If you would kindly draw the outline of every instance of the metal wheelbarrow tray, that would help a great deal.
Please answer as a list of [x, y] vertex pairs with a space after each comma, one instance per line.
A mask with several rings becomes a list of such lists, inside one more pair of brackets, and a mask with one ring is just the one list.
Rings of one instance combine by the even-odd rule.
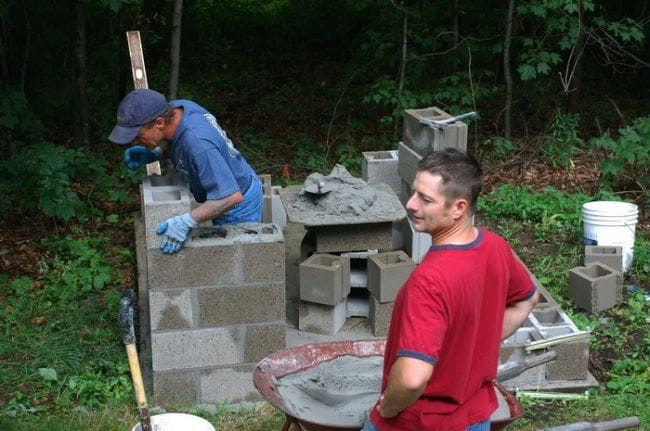
[[[359, 431], [360, 427], [344, 427], [312, 422], [308, 419], [295, 417], [290, 414], [287, 406], [281, 396], [275, 382], [283, 377], [309, 369], [321, 363], [335, 359], [340, 356], [348, 355], [357, 357], [384, 356], [385, 338], [377, 340], [344, 341], [306, 344], [287, 349], [268, 356], [259, 362], [253, 374], [253, 381], [255, 386], [265, 400], [284, 413], [286, 417], [285, 422], [281, 431], [299, 430], [303, 428], [308, 431]], [[504, 419], [493, 421], [491, 425], [491, 431], [503, 430], [510, 422], [524, 415], [523, 407], [515, 397], [495, 381], [495, 387], [502, 395], [508, 405], [510, 416]]]

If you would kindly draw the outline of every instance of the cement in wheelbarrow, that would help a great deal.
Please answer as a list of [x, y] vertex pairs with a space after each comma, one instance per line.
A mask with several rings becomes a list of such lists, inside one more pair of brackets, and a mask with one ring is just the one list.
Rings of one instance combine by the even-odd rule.
[[[253, 376], [254, 384], [264, 399], [284, 413], [286, 418], [282, 431], [298, 430], [302, 428], [308, 431], [358, 431], [362, 425], [359, 420], [346, 424], [342, 424], [333, 420], [322, 420], [316, 421], [303, 413], [297, 414], [289, 401], [283, 398], [278, 382], [282, 378], [298, 373], [305, 372], [322, 364], [344, 356], [350, 356], [359, 358], [378, 357], [383, 357], [385, 342], [384, 338], [375, 340], [345, 341], [306, 344], [294, 347], [271, 355], [259, 362]], [[491, 430], [502, 430], [512, 421], [523, 415], [523, 408], [516, 398], [495, 381], [495, 386], [499, 393], [499, 398], [502, 405], [499, 410], [507, 413], [501, 413], [498, 419], [493, 419]], [[377, 391], [376, 398], [380, 395]]]

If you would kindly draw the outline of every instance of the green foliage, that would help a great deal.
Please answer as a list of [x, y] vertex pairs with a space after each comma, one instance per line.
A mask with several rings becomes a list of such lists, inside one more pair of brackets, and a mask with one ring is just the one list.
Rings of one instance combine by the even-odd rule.
[[44, 126], [30, 108], [27, 98], [23, 92], [10, 88], [1, 95], [0, 100], [0, 148], [5, 149], [6, 153], [4, 155], [15, 153], [16, 149], [34, 141], [39, 142], [42, 138], [42, 134], [44, 131]]
[[49, 238], [43, 241], [43, 245], [51, 254], [39, 264], [40, 275], [33, 280], [27, 277], [11, 279], [4, 277], [0, 279], [0, 342], [0, 356], [2, 363], [0, 370], [0, 390], [10, 394], [9, 410], [14, 415], [33, 413], [47, 408], [39, 404], [38, 399], [55, 399], [55, 408], [66, 409], [76, 404], [95, 407], [117, 402], [124, 403], [131, 399], [132, 393], [126, 360], [121, 348], [121, 339], [115, 322], [120, 294], [108, 286], [115, 270], [107, 266], [102, 252], [107, 239], [87, 237], [79, 240], [67, 237], [63, 239]]
[[572, 163], [571, 158], [578, 148], [583, 144], [583, 140], [578, 136], [579, 124], [579, 115], [575, 114], [565, 114], [557, 110], [552, 121], [547, 135], [544, 140], [544, 149], [548, 160], [552, 166], [568, 168]]
[[489, 152], [491, 152], [494, 156], [499, 157], [503, 157], [511, 154], [518, 148], [512, 141], [499, 137], [495, 137], [484, 140], [479, 145], [484, 148]]
[[650, 115], [636, 119], [631, 125], [620, 128], [618, 138], [612, 138], [608, 132], [601, 136], [590, 141], [591, 145], [605, 151], [606, 155], [599, 163], [603, 176], [603, 181], [607, 184], [613, 185], [617, 178], [622, 179], [624, 177], [633, 178], [645, 189], [650, 188]]

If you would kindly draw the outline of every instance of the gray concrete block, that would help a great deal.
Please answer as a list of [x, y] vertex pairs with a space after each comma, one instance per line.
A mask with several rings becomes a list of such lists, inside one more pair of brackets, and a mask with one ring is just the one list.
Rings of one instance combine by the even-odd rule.
[[383, 337], [387, 336], [388, 334], [394, 302], [387, 302], [383, 303], [378, 300], [372, 293], [369, 300], [369, 322], [374, 336]]
[[593, 263], [600, 263], [616, 270], [616, 271], [623, 272], [623, 261], [622, 246], [603, 246], [585, 245], [584, 264], [585, 266]]
[[155, 230], [159, 224], [171, 217], [189, 212], [191, 209], [191, 199], [187, 185], [181, 182], [180, 176], [162, 176], [154, 175], [144, 177], [141, 188], [141, 198], [145, 227], [145, 231], [146, 245], [147, 249], [154, 249], [160, 247], [160, 235], [155, 234]]
[[563, 343], [552, 346], [552, 350], [558, 353], [557, 359], [546, 364], [546, 378], [550, 380], [582, 380], [588, 378], [589, 350], [589, 341], [585, 339], [572, 342]]
[[408, 183], [405, 181], [401, 179], [400, 182], [400, 195], [399, 193], [400, 202], [405, 208], [407, 204], [413, 193], [412, 184], [413, 183]]
[[263, 204], [262, 223], [272, 223], [272, 201], [271, 203], [272, 196], [271, 185], [272, 187], [271, 175], [268, 174], [258, 175], [258, 176], [262, 184], [263, 192]]
[[152, 366], [154, 372], [160, 371], [181, 370], [236, 364], [242, 363], [243, 356], [242, 347], [243, 335], [240, 328], [209, 328], [205, 329], [183, 330], [169, 332], [152, 332]]
[[257, 363], [262, 359], [271, 354], [285, 349], [286, 345], [286, 323], [283, 321], [273, 323], [268, 323], [261, 325], [250, 325], [246, 326], [246, 330], [244, 352], [244, 363], [254, 362]]
[[448, 147], [466, 151], [467, 147], [467, 124], [461, 121], [454, 122], [443, 129], [424, 125], [418, 121], [422, 118], [432, 120], [443, 120], [451, 117], [451, 115], [436, 107], [429, 107], [422, 109], [408, 109], [403, 112], [404, 124], [403, 140], [405, 144], [419, 153], [425, 155], [431, 151], [436, 151]]
[[383, 303], [394, 301], [397, 293], [411, 273], [415, 266], [415, 262], [402, 250], [376, 254], [368, 256], [368, 289], [375, 298]]
[[[399, 159], [398, 170], [398, 174], [402, 181], [406, 183], [410, 187], [413, 183], [418, 171], [418, 162], [422, 159], [422, 155], [402, 142], [400, 142], [398, 148]], [[400, 187], [400, 196], [402, 196], [403, 187]]]
[[193, 327], [192, 297], [192, 293], [191, 289], [163, 290], [158, 289], [149, 291], [149, 303], [151, 330], [184, 329]]
[[335, 335], [345, 323], [347, 316], [347, 298], [344, 298], [341, 302], [334, 306], [325, 305], [301, 301], [299, 305], [299, 330], [304, 331], [327, 335]]
[[569, 275], [569, 280], [568, 295], [578, 307], [582, 308], [589, 312], [598, 312], [606, 310], [616, 305], [622, 296], [623, 274], [607, 266], [598, 263], [594, 263], [587, 266], [577, 267], [570, 270]]
[[397, 150], [385, 151], [362, 152], [362, 171], [361, 178], [370, 184], [377, 183], [383, 183], [389, 185], [398, 196], [400, 192], [400, 179], [398, 171], [399, 160]]
[[308, 228], [309, 234], [313, 235], [313, 242], [317, 253], [360, 251], [375, 249], [382, 251], [385, 250], [392, 250], [392, 222], [383, 222], [381, 223], [367, 223], [340, 225], [314, 226]]
[[336, 305], [345, 297], [350, 293], [350, 258], [346, 256], [340, 256], [329, 254], [321, 254], [317, 253], [312, 255], [299, 265], [300, 277], [300, 300], [327, 305]]
[[205, 370], [200, 373], [200, 403], [208, 404], [239, 403], [249, 401], [262, 401], [261, 396], [254, 386], [252, 377], [255, 366], [254, 364], [239, 365], [241, 366], [228, 367]]
[[210, 287], [198, 289], [199, 326], [203, 328], [274, 321], [283, 321], [285, 317], [285, 286], [282, 282], [278, 284], [247, 286], [219, 287]]
[[432, 244], [431, 234], [415, 231], [412, 226], [411, 220], [407, 218], [402, 223], [402, 230], [403, 248], [407, 255], [417, 264], [421, 263]]
[[156, 372], [153, 376], [153, 397], [156, 404], [195, 404], [198, 400], [198, 394], [199, 388], [197, 371], [186, 371]]
[[223, 232], [222, 228], [215, 227], [211, 228], [196, 228], [180, 252], [170, 255], [162, 253], [159, 249], [149, 249], [147, 255], [147, 268], [149, 289], [164, 288], [181, 288], [211, 285], [215, 286], [232, 285], [238, 280], [239, 275], [237, 269], [242, 264], [234, 244], [221, 238], [204, 238], [200, 236], [207, 232], [218, 233]]
[[262, 242], [241, 243], [243, 270], [243, 278], [242, 282], [245, 284], [262, 283], [284, 283], [285, 279], [285, 246], [284, 242], [274, 241]]
[[287, 216], [286, 211], [282, 202], [279, 194], [280, 186], [273, 186], [271, 196], [271, 221], [281, 229], [283, 229], [287, 224]]

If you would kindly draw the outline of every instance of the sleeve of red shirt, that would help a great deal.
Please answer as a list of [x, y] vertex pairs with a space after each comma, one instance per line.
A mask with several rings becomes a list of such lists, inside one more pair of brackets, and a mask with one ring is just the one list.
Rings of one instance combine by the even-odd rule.
[[528, 271], [522, 263], [512, 255], [510, 265], [510, 279], [508, 293], [506, 303], [510, 304], [526, 300], [532, 296], [536, 289]]

